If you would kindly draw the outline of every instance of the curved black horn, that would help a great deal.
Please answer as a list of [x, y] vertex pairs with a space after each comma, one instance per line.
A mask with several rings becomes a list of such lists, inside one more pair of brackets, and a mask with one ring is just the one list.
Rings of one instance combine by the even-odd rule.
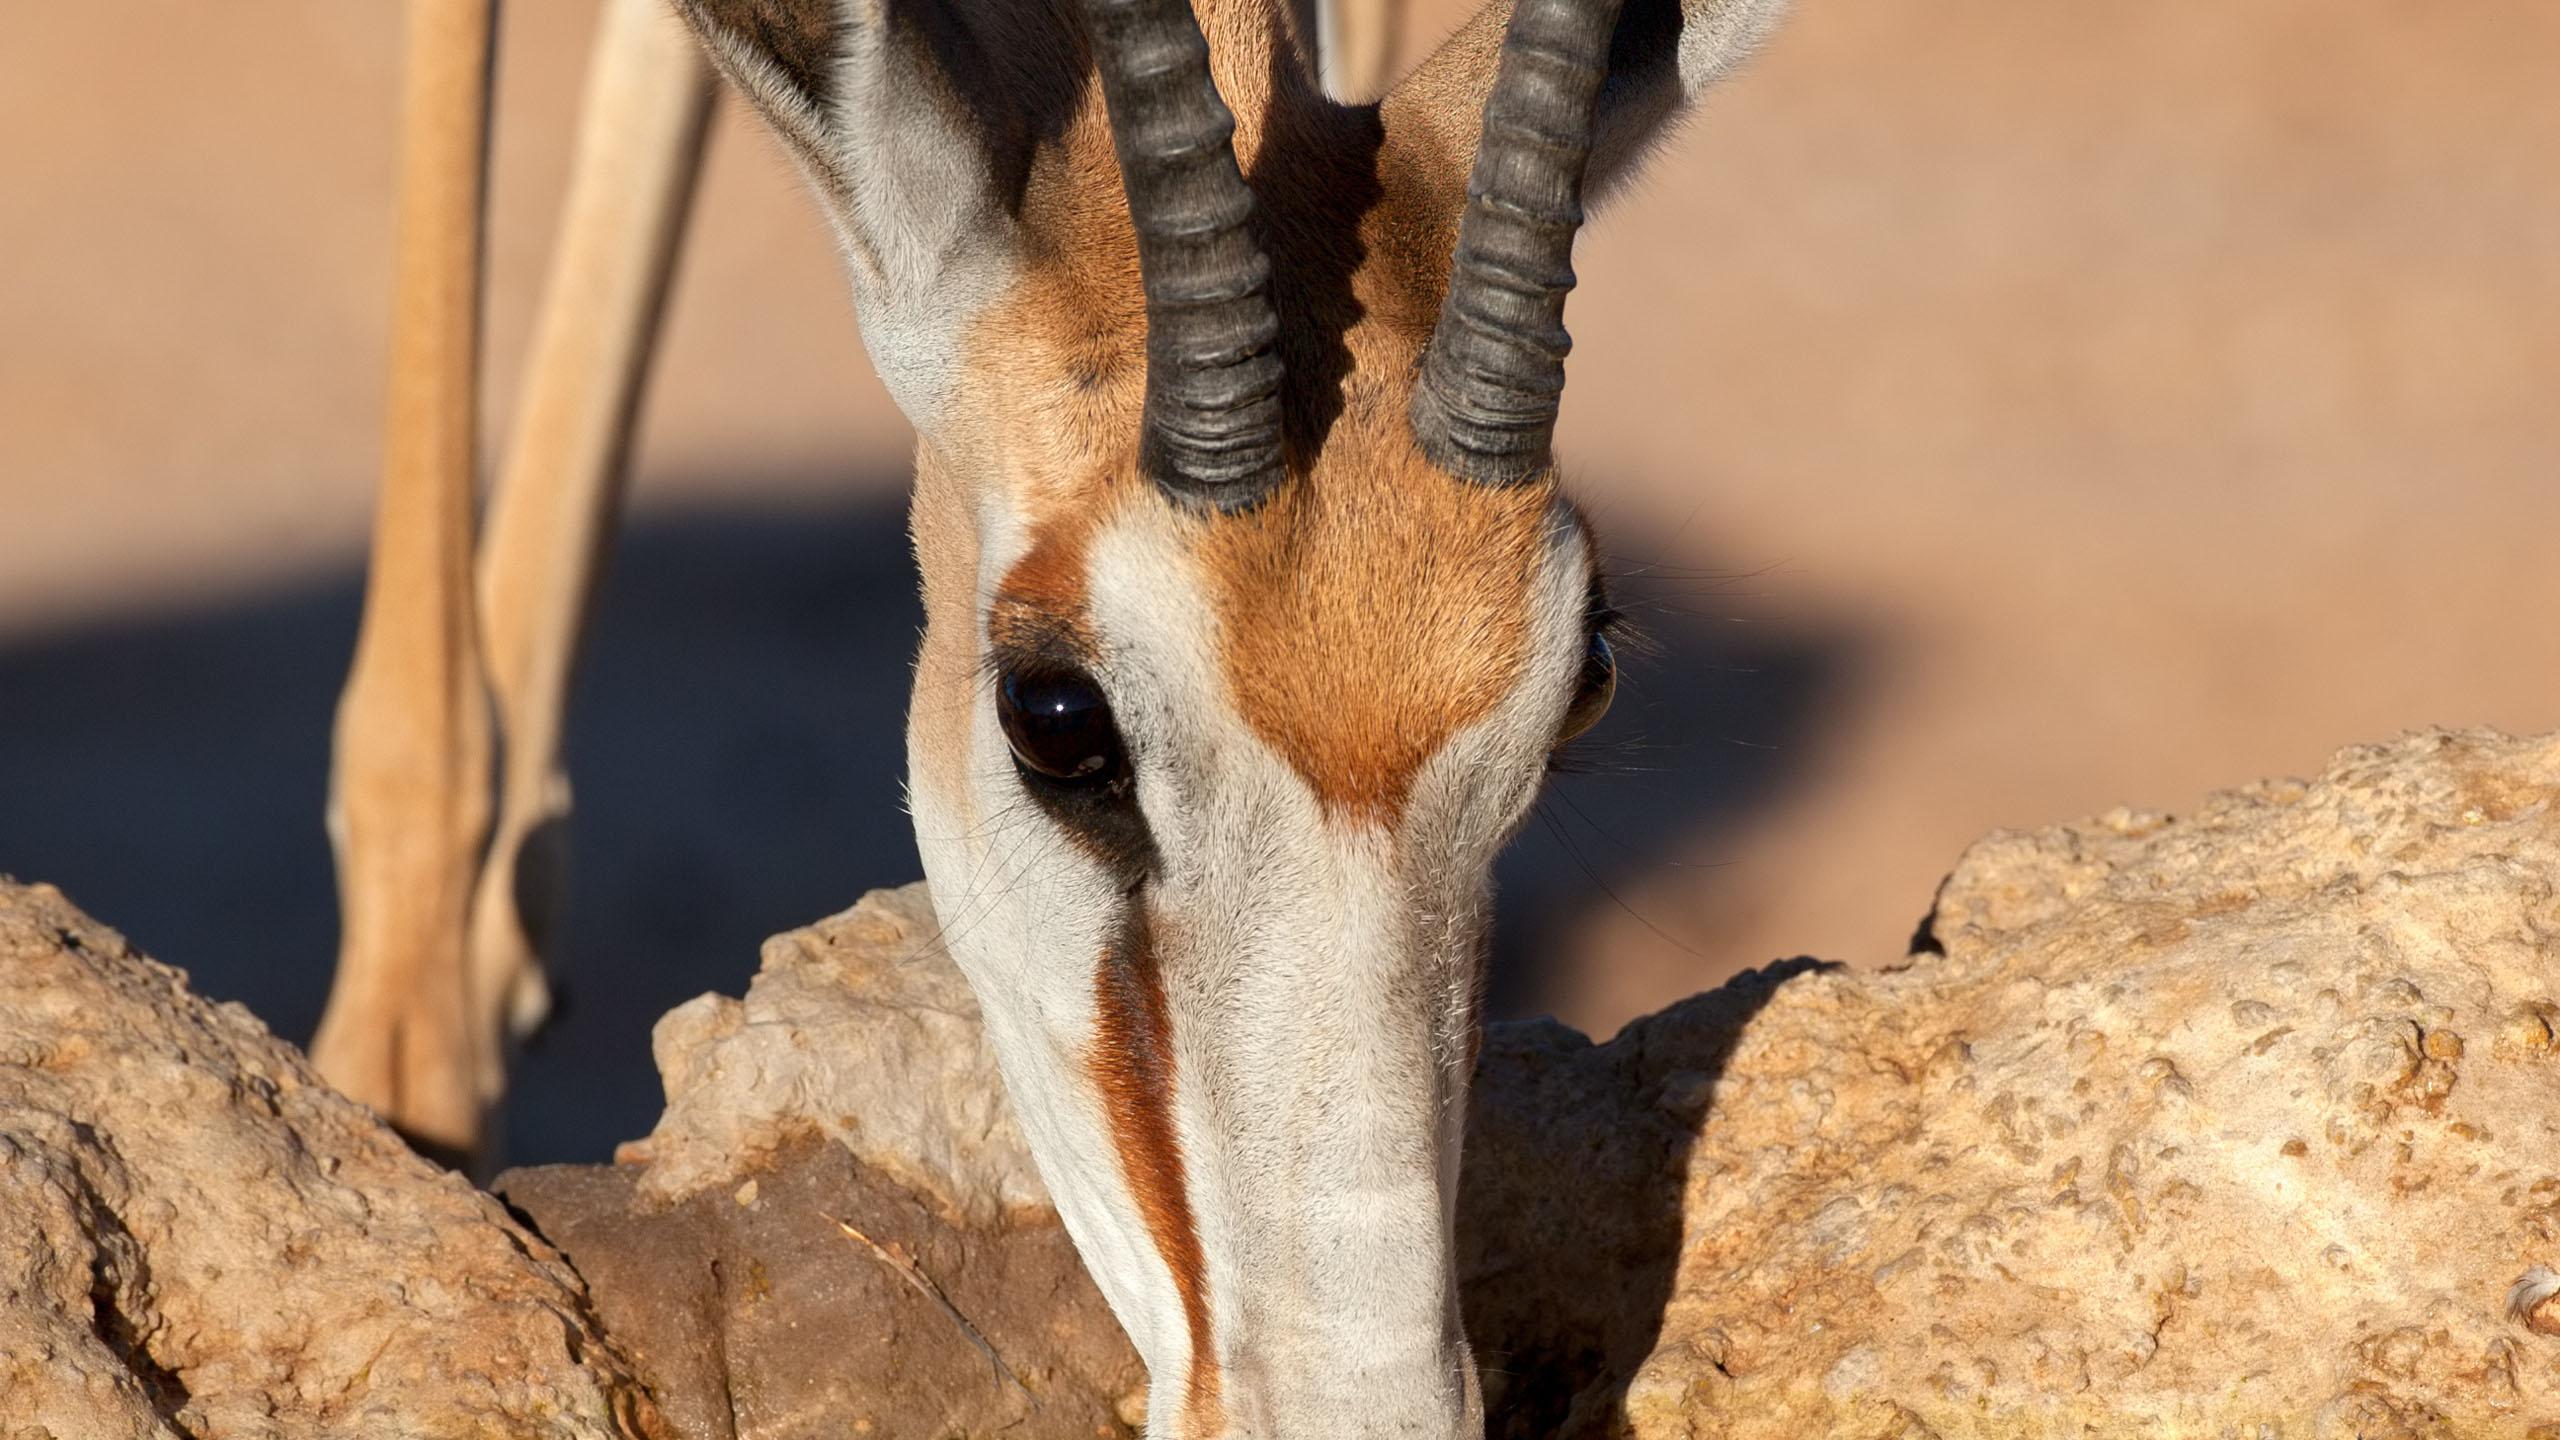
[[1281, 477], [1281, 363], [1276, 350], [1277, 320], [1268, 295], [1270, 266], [1252, 231], [1254, 199], [1242, 178], [1231, 144], [1234, 120], [1213, 86], [1206, 42], [1188, 0], [1082, 0], [1136, 235], [1147, 314], [1147, 379], [1140, 464], [1168, 493], [1233, 509], [1259, 501]]
[[1461, 477], [1494, 485], [1520, 482], [1547, 469], [1571, 340], [1561, 322], [1565, 299], [1575, 282], [1570, 252], [1583, 215], [1579, 196], [1620, 0], [1518, 0], [1506, 32], [1457, 238], [1450, 283], [1412, 400], [1412, 416], [1418, 439], [1432, 462]]

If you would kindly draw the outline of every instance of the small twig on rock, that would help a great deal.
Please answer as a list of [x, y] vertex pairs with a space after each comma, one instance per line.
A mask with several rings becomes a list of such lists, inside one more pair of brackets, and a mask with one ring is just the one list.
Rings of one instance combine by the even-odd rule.
[[1039, 1405], [1038, 1399], [1011, 1369], [983, 1334], [914, 1261], [885, 1247], [848, 1221], [830, 1214], [829, 1219], [845, 1234], [865, 1246], [878, 1260], [903, 1278], [907, 1283], [936, 1304], [990, 1362], [1000, 1382], [1009, 1382], [1036, 1411]]

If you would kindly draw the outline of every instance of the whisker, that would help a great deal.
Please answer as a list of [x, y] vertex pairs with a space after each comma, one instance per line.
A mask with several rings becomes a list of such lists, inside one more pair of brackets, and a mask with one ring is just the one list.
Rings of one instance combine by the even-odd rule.
[[1676, 937], [1636, 909], [1616, 891], [1590, 862], [1553, 812], [1542, 801], [1537, 810], [1540, 819], [1594, 886], [1624, 913], [1656, 937], [1689, 958], [1702, 960], [1706, 958], [1703, 952]]

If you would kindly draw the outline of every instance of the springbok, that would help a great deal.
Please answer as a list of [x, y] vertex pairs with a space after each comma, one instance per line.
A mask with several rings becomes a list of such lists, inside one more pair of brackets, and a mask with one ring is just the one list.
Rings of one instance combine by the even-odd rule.
[[[1561, 322], [1583, 199], [1618, 187], [1679, 112], [1775, 23], [1778, 0], [1497, 0], [1374, 105], [1335, 102], [1313, 78], [1307, 27], [1283, 0], [850, 0], [674, 0], [707, 51], [803, 167], [841, 244], [870, 356], [919, 435], [912, 526], [927, 614], [907, 732], [914, 827], [949, 949], [978, 992], [1014, 1104], [1063, 1218], [1152, 1375], [1151, 1436], [1472, 1435], [1483, 1425], [1449, 1259], [1463, 1101], [1472, 1063], [1492, 859], [1526, 813], [1556, 748], [1599, 718], [1616, 684], [1591, 533], [1560, 490], [1551, 451], [1569, 341]], [[467, 412], [390, 466], [359, 664], [342, 711], [334, 801], [349, 943], [318, 1053], [425, 1138], [469, 1145], [496, 1090], [498, 1032], [539, 976], [512, 905], [554, 816], [559, 692], [611, 486], [502, 488], [480, 589], [507, 762], [485, 905], [472, 904], [490, 740], [473, 675]], [[611, 322], [544, 324], [544, 353], [619, 377], [533, 414], [540, 445], [610, 455], [628, 400], [702, 112], [700, 81], [634, 0], [609, 17], [633, 63], [590, 89], [589, 131], [651, 127], [618, 178], [575, 193], [556, 284], [589, 285]], [[467, 210], [452, 181], [479, 146], [489, 0], [416, 0], [410, 118], [413, 216]], [[404, 385], [451, 389], [471, 353], [470, 288], [417, 283], [401, 324]], [[465, 236], [416, 222], [403, 266], [467, 275]], [[433, 969], [466, 927], [513, 929], [472, 951], [463, 985]], [[438, 661], [400, 669], [400, 635]]]

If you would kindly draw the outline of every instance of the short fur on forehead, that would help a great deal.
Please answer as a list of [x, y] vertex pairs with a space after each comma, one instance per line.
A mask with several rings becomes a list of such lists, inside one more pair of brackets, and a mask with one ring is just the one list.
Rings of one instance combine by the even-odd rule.
[[[928, 616], [908, 731], [918, 847], [1060, 1211], [1160, 1387], [1151, 1435], [1285, 1414], [1294, 1434], [1481, 1432], [1445, 1251], [1490, 857], [1530, 802], [1579, 660], [1587, 548], [1562, 533], [1551, 475], [1504, 491], [1458, 482], [1422, 460], [1406, 417], [1416, 361], [1434, 326], [1508, 5], [1494, 0], [1379, 106], [1335, 106], [1313, 85], [1286, 0], [1193, 0], [1267, 251], [1283, 352], [1285, 482], [1258, 509], [1215, 517], [1173, 505], [1136, 471], [1146, 338], [1139, 269], [1114, 149], [1072, 0], [678, 0], [720, 64], [803, 163], [841, 242], [867, 348], [922, 438], [913, 524]], [[1004, 740], [989, 648], [1024, 639], [1094, 655], [1145, 779], [1129, 796], [1166, 858], [1161, 877], [1140, 887], [1038, 814]], [[1782, 0], [1626, 0], [1589, 183], [1606, 192], [1702, 81], [1755, 38]], [[1359, 1235], [1307, 1227], [1349, 1195], [1375, 1223]], [[1312, 1011], [1329, 1044], [1301, 1044]]]
[[1397, 418], [1354, 414], [1343, 425], [1385, 433], [1360, 436], [1253, 517], [1213, 527], [1200, 549], [1219, 622], [1219, 653], [1230, 694], [1246, 722], [1308, 781], [1329, 811], [1346, 821], [1395, 827], [1417, 773], [1453, 734], [1490, 713], [1525, 673], [1533, 586], [1545, 549], [1551, 482], [1492, 490], [1453, 479], [1423, 460]]
[[[1490, 713], [1524, 676], [1539, 570], [1548, 546], [1553, 483], [1494, 489], [1455, 480], [1428, 464], [1384, 405], [1353, 405], [1335, 445], [1261, 507], [1239, 515], [1185, 517], [1171, 526], [1197, 577], [1222, 688], [1239, 718], [1305, 780], [1328, 810], [1348, 823], [1395, 826], [1416, 774], [1452, 735]], [[1059, 507], [1030, 528], [1030, 543], [996, 587], [988, 622], [990, 640], [1009, 647], [1094, 644], [1087, 613], [1094, 535], [1126, 507], [1167, 505], [1130, 475], [1100, 505]]]
[[[1263, 200], [1287, 361], [1288, 477], [1260, 507], [1186, 526], [1228, 691], [1241, 717], [1346, 820], [1393, 824], [1417, 770], [1450, 734], [1488, 713], [1521, 675], [1532, 580], [1542, 551], [1553, 479], [1503, 490], [1460, 482], [1434, 467], [1415, 446], [1408, 416], [1414, 364], [1431, 332], [1446, 271], [1447, 219], [1376, 173], [1399, 162], [1379, 149], [1374, 115], [1327, 121], [1343, 134], [1294, 134], [1300, 112], [1275, 102], [1269, 72], [1239, 64], [1239, 148]], [[1113, 162], [1101, 113], [1091, 107], [1032, 174], [1024, 212], [1063, 243], [1030, 259], [1020, 284], [972, 329], [993, 437], [986, 454], [1009, 473], [1004, 487], [1031, 540], [1000, 586], [994, 624], [1081, 627], [1085, 563], [1093, 529], [1120, 506], [1164, 503], [1136, 478], [1129, 447], [1143, 393], [1143, 322], [1126, 219], [1108, 204]], [[1303, 157], [1329, 155], [1341, 174]]]
[[[817, 182], [844, 243], [868, 342], [895, 397], [930, 441], [976, 452], [961, 468], [1005, 488], [1077, 485], [1115, 466], [1114, 447], [1134, 435], [1146, 340], [1135, 253], [1114, 148], [1072, 0], [676, 0], [728, 71], [789, 142]], [[1508, 7], [1494, 0], [1375, 107], [1336, 105], [1317, 86], [1293, 7], [1282, 0], [1193, 0], [1218, 91], [1235, 118], [1235, 152], [1257, 197], [1286, 374], [1286, 438], [1299, 466], [1330, 445], [1353, 372], [1396, 377], [1427, 340], [1446, 284], [1455, 231]], [[1610, 192], [1696, 91], [1759, 41], [1784, 0], [1625, 0], [1587, 182], [1594, 197]]]
[[[1414, 364], [1436, 318], [1452, 223], [1435, 188], [1396, 184], [1397, 171], [1440, 160], [1388, 148], [1374, 111], [1329, 106], [1286, 70], [1285, 39], [1250, 5], [1203, 6], [1222, 90], [1238, 117], [1237, 150], [1261, 199], [1288, 369], [1289, 477], [1265, 503], [1241, 515], [1200, 519], [1186, 530], [1228, 690], [1241, 717], [1346, 820], [1393, 824], [1417, 770], [1450, 734], [1488, 713], [1521, 675], [1532, 581], [1543, 546], [1552, 480], [1501, 491], [1453, 480], [1416, 449], [1407, 417]], [[997, 586], [991, 633], [1081, 632], [1090, 539], [1105, 516], [1129, 504], [1165, 504], [1136, 479], [1130, 449], [1143, 392], [1144, 329], [1133, 244], [1118, 199], [1109, 133], [1098, 103], [1090, 103], [1030, 168], [1021, 204], [1027, 230], [1055, 242], [1026, 257], [1020, 282], [972, 325], [974, 395], [989, 426], [972, 448], [1004, 473], [1000, 486], [1030, 542]]]

